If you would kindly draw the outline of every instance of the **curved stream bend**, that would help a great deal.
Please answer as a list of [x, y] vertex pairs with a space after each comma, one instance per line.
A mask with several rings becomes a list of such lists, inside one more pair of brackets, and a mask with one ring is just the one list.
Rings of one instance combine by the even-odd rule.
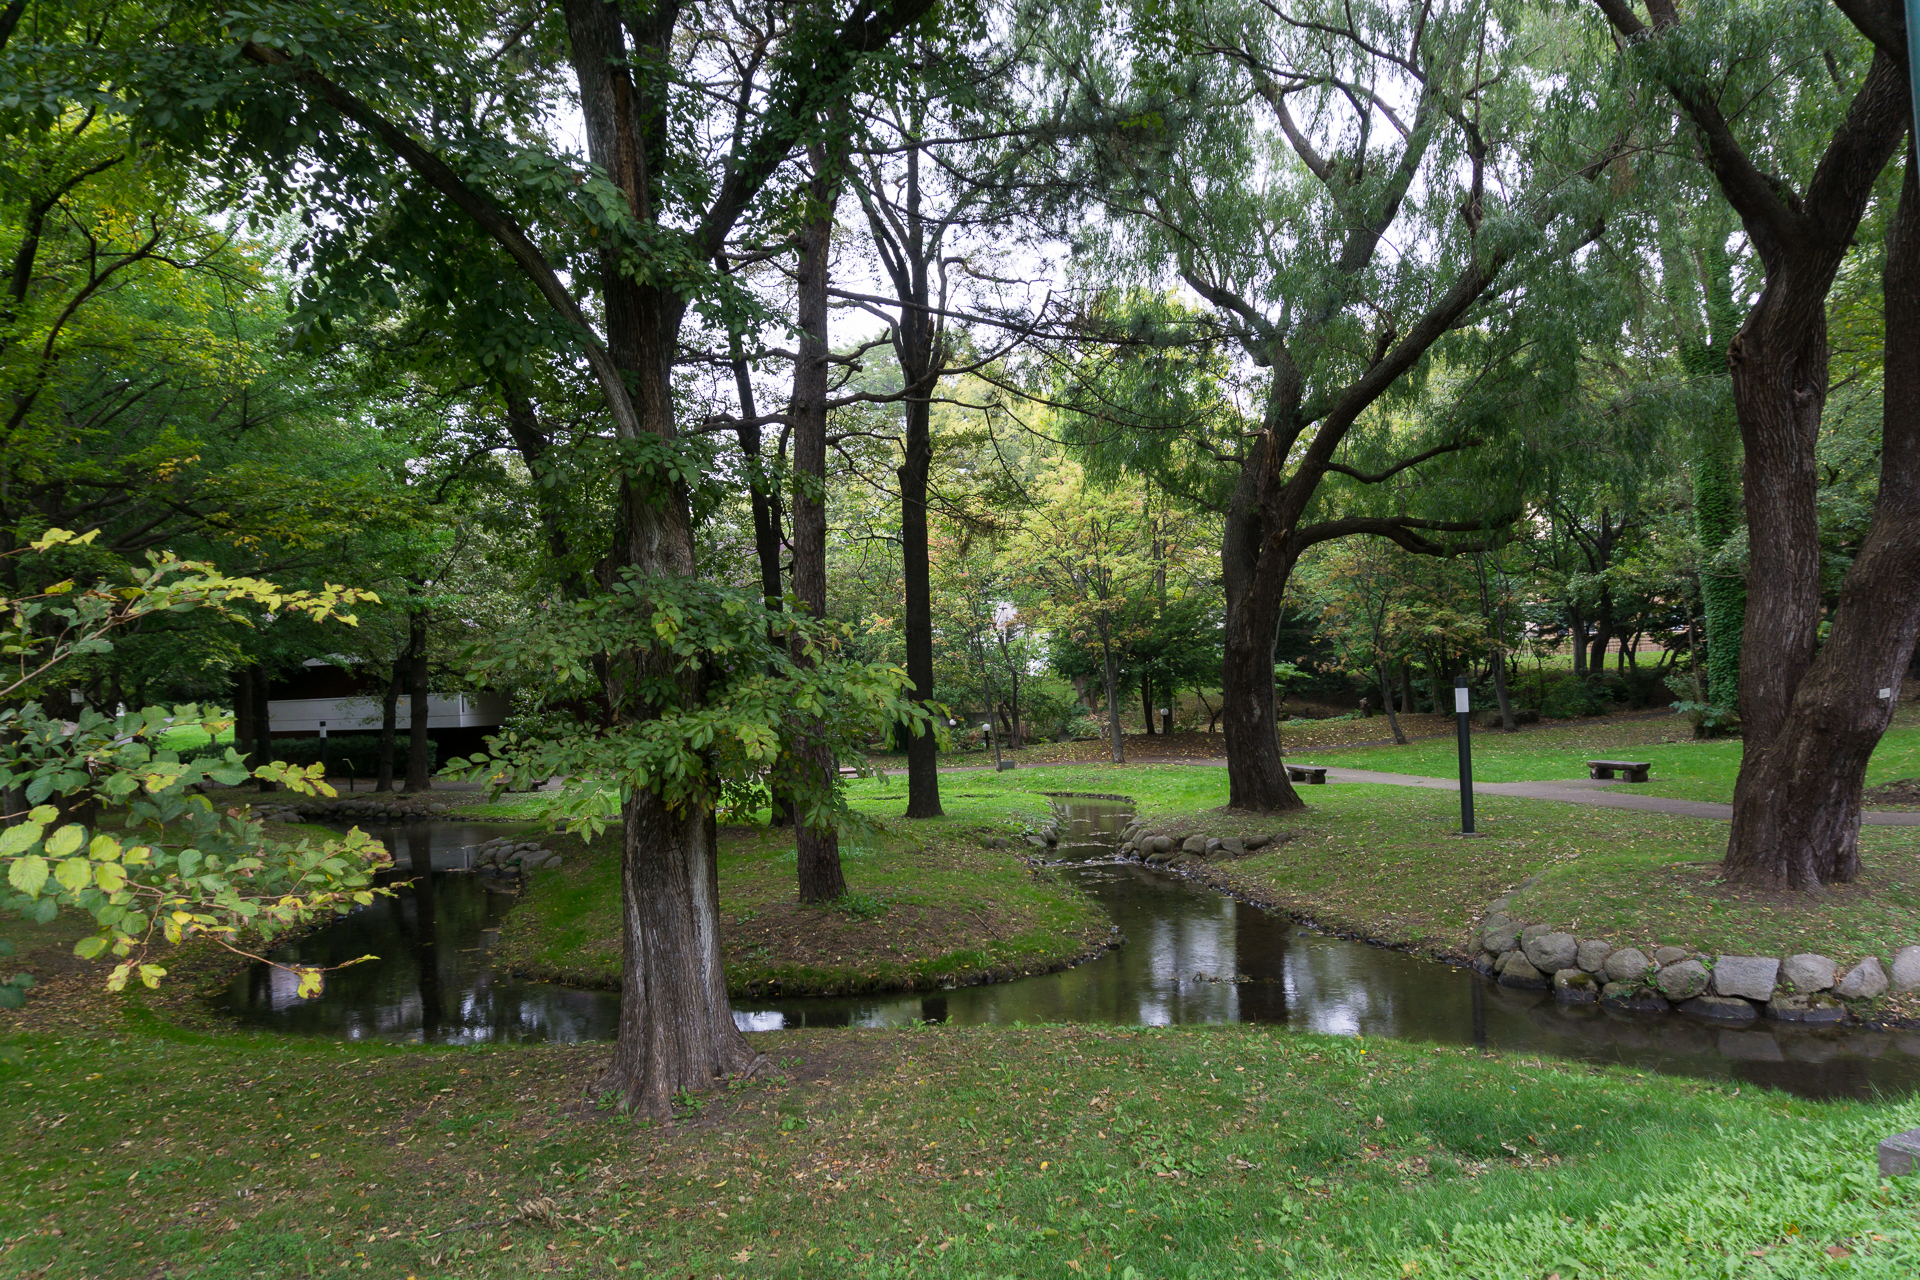
[[[734, 1016], [750, 1032], [802, 1026], [884, 1027], [918, 1020], [967, 1024], [1086, 1022], [1131, 1025], [1249, 1022], [1336, 1034], [1390, 1037], [1625, 1064], [1655, 1071], [1735, 1078], [1811, 1096], [1868, 1096], [1920, 1088], [1920, 1033], [1799, 1028], [1773, 1024], [1728, 1031], [1675, 1015], [1629, 1015], [1588, 1006], [1560, 1007], [1548, 993], [1503, 989], [1464, 969], [1313, 931], [1160, 870], [1113, 859], [1112, 849], [1131, 809], [1114, 801], [1054, 801], [1063, 812], [1062, 872], [1097, 900], [1121, 928], [1125, 942], [1073, 970], [941, 992], [835, 998], [741, 999]], [[302, 1002], [279, 972], [258, 964], [237, 977], [222, 1002], [236, 1017], [257, 1026], [342, 1039], [376, 1038], [444, 1043], [607, 1040], [617, 1027], [618, 993], [522, 981], [495, 973], [487, 952], [511, 898], [487, 877], [459, 873], [473, 844], [522, 830], [501, 824], [414, 823], [377, 831], [411, 880], [398, 893], [280, 949], [275, 958], [332, 964], [370, 951], [383, 958], [331, 975], [322, 996]]]

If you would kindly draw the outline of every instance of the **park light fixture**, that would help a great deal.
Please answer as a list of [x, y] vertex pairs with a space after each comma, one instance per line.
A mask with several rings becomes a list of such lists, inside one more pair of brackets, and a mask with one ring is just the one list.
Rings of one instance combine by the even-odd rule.
[[1456, 676], [1454, 694], [1458, 751], [1459, 787], [1461, 802], [1461, 833], [1465, 836], [1476, 836], [1473, 804], [1470, 739], [1470, 693], [1466, 676]]

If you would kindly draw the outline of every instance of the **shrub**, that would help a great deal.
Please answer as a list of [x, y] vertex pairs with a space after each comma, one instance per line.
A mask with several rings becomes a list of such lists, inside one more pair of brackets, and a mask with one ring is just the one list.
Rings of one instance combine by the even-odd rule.
[[1539, 698], [1538, 712], [1544, 717], [1551, 719], [1578, 718], [1602, 714], [1611, 708], [1611, 700], [1604, 691], [1585, 680], [1576, 678], [1570, 673], [1556, 673], [1546, 684]]
[[1072, 717], [1067, 723], [1064, 730], [1067, 737], [1075, 741], [1097, 740], [1105, 738], [1107, 734], [1104, 724], [1093, 717], [1085, 715]]
[[[378, 770], [379, 734], [343, 734], [331, 736], [326, 740], [326, 759], [329, 773], [352, 773], [363, 776], [373, 776]], [[269, 753], [274, 760], [290, 764], [311, 765], [321, 762], [321, 739], [316, 738], [274, 738]], [[229, 744], [209, 744], [182, 756], [183, 760], [222, 759]], [[404, 772], [409, 748], [408, 736], [404, 731], [397, 734], [395, 740], [395, 770]], [[438, 744], [430, 738], [428, 742], [428, 765], [430, 772], [438, 765]]]

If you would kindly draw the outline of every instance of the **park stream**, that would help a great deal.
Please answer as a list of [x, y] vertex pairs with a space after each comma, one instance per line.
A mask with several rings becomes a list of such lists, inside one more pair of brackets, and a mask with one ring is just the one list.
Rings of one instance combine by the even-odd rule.
[[[1080, 1023], [1135, 1025], [1247, 1022], [1332, 1034], [1475, 1045], [1510, 1054], [1545, 1055], [1767, 1085], [1810, 1097], [1900, 1095], [1920, 1087], [1920, 1031], [1795, 1027], [1765, 1022], [1739, 1030], [1716, 1027], [1679, 1014], [1639, 1014], [1556, 1003], [1551, 993], [1505, 989], [1463, 968], [1314, 930], [1171, 873], [1115, 857], [1131, 808], [1111, 801], [1059, 800], [1058, 869], [1107, 910], [1119, 930], [1119, 943], [1078, 967], [1007, 982], [937, 991], [826, 998], [737, 998], [734, 1017], [749, 1033], [799, 1027], [887, 1027], [919, 1021], [965, 1024]], [[217, 1000], [227, 1013], [255, 1027], [331, 1038], [456, 1043], [606, 1040], [616, 1033], [619, 994], [522, 980], [494, 968], [488, 954], [515, 893], [513, 880], [469, 872], [477, 846], [490, 839], [531, 833], [507, 824], [432, 820], [372, 829], [394, 854], [396, 893], [278, 949], [276, 960], [333, 965], [369, 953], [380, 957], [330, 974], [319, 998], [301, 1000], [287, 972], [257, 963], [238, 975]]]

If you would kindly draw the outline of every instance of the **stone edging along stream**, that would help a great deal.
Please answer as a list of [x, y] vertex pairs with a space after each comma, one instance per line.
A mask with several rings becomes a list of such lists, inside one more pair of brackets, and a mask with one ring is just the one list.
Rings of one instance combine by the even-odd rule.
[[1507, 915], [1509, 900], [1501, 897], [1488, 904], [1486, 916], [1468, 944], [1478, 952], [1470, 967], [1506, 987], [1552, 990], [1562, 1003], [1600, 1002], [1611, 1007], [1654, 1012], [1674, 1009], [1725, 1024], [1745, 1024], [1763, 1016], [1785, 1022], [1834, 1025], [1851, 1017], [1850, 1004], [1870, 1002], [1887, 993], [1902, 994], [1920, 990], [1920, 944], [1902, 948], [1893, 955], [1890, 976], [1877, 957], [1869, 955], [1842, 974], [1834, 960], [1812, 952], [1785, 957], [1698, 954], [1678, 946], [1659, 947], [1650, 955], [1635, 947], [1616, 948], [1605, 939], [1582, 939], [1544, 924], [1526, 924]]

